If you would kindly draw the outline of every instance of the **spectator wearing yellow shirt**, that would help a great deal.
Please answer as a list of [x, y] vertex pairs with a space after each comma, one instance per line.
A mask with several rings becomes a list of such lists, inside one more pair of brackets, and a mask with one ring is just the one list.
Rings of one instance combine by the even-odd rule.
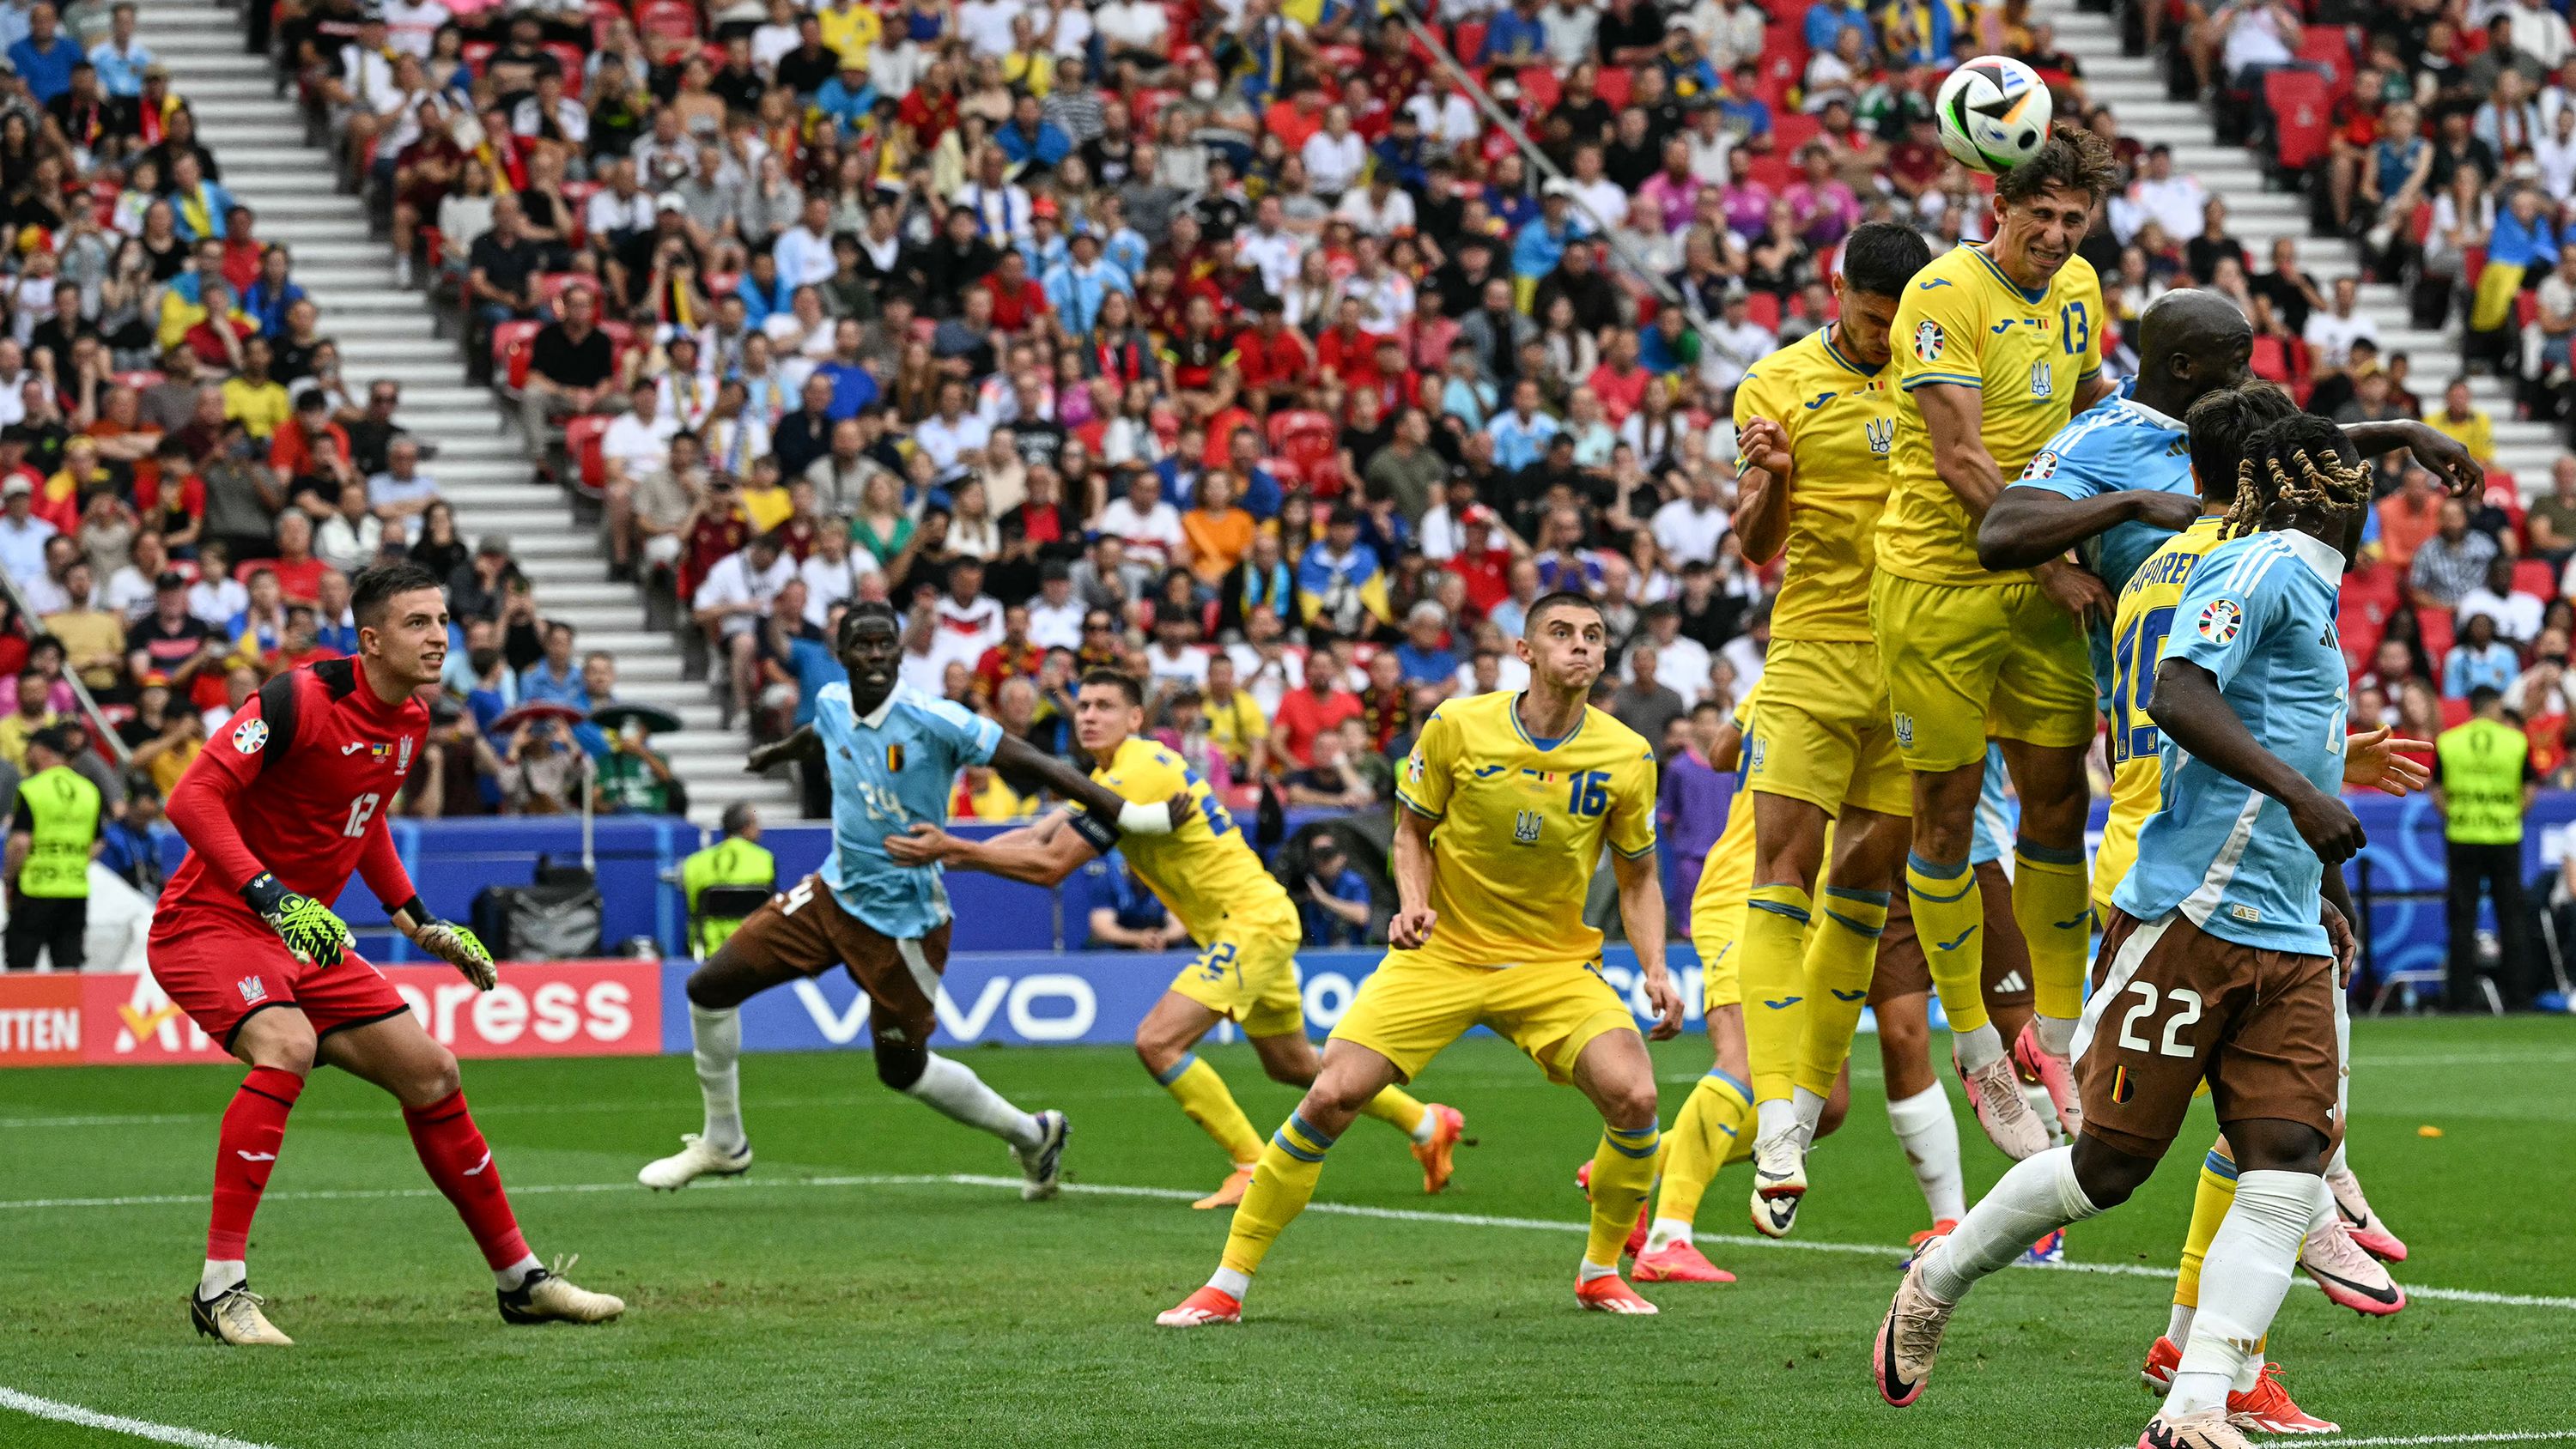
[[127, 643], [123, 617], [99, 605], [92, 566], [85, 560], [73, 563], [64, 570], [62, 586], [67, 602], [65, 608], [43, 615], [44, 626], [63, 646], [66, 668], [79, 676], [95, 697], [115, 693], [122, 678]]
[[115, 489], [115, 478], [101, 460], [95, 440], [85, 435], [74, 435], [65, 441], [62, 468], [51, 474], [37, 494], [36, 508], [40, 513], [76, 516], [83, 511], [85, 496], [93, 489]]
[[1236, 781], [1258, 781], [1266, 772], [1269, 761], [1269, 723], [1255, 697], [1238, 686], [1235, 660], [1221, 650], [1209, 659], [1201, 706], [1210, 748], [1224, 754]]
[[961, 772], [952, 810], [956, 818], [980, 820], [1007, 820], [1034, 814], [1034, 800], [1017, 794], [990, 766], [973, 766]]
[[23, 772], [28, 740], [38, 730], [58, 722], [60, 717], [47, 705], [53, 681], [31, 670], [18, 675], [15, 708], [7, 717], [0, 717], [0, 759]]
[[293, 413], [288, 390], [269, 375], [273, 360], [273, 347], [265, 337], [252, 337], [244, 343], [242, 369], [220, 386], [226, 420], [240, 420], [253, 438], [266, 444]]
[[2473, 405], [2468, 379], [2456, 376], [2445, 389], [2443, 409], [2425, 420], [2433, 427], [2460, 443], [2481, 466], [2493, 466], [2494, 446], [2491, 415]]
[[882, 20], [873, 6], [852, 0], [845, 0], [842, 4], [821, 6], [815, 12], [824, 47], [844, 57], [854, 57], [865, 63], [882, 37]]

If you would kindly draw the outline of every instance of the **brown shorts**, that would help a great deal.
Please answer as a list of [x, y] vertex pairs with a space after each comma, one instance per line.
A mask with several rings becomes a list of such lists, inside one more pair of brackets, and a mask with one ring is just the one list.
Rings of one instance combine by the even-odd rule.
[[[1986, 941], [1983, 951], [1982, 994], [1990, 1009], [2000, 1006], [2028, 1006], [2032, 999], [2032, 975], [2026, 942], [2013, 916], [2009, 882], [1999, 862], [1983, 862], [1974, 868], [1981, 895]], [[1911, 995], [1927, 995], [1932, 990], [1927, 961], [1918, 940], [1906, 897], [1901, 890], [1896, 893], [1878, 952], [1868, 1002], [1872, 1006]]]
[[2198, 1083], [2207, 1080], [2220, 1125], [2259, 1118], [2298, 1121], [2330, 1136], [2339, 1069], [2332, 958], [2253, 948], [2205, 933], [2177, 911], [2148, 924], [2115, 909], [2109, 916], [2074, 1049], [2085, 1131], [2111, 1147], [2139, 1157], [2161, 1157], [2178, 1133]]
[[916, 941], [896, 940], [849, 915], [817, 875], [809, 875], [787, 890], [774, 895], [740, 925], [722, 948], [777, 979], [818, 976], [839, 964], [871, 999], [871, 1031], [878, 1040], [904, 1040], [927, 1045], [937, 1024], [933, 997], [948, 954], [951, 926], [946, 922]]

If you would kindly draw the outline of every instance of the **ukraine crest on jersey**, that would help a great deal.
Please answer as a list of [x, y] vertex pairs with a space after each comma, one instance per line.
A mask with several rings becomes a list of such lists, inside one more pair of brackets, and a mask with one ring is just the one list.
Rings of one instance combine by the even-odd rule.
[[[2334, 548], [2301, 532], [2265, 532], [2220, 544], [2193, 570], [2174, 615], [2188, 623], [2169, 634], [2161, 657], [2188, 661], [2209, 671], [2224, 698], [2262, 747], [2327, 792], [2340, 788], [2349, 684], [2334, 621], [2344, 559]], [[2168, 737], [2159, 744], [2163, 781], [2159, 808], [2141, 827], [2136, 863], [2111, 897], [2115, 907], [2148, 922], [2177, 909], [2203, 931], [2246, 946], [2320, 956], [2330, 949], [2318, 915], [2322, 864], [2292, 824], [2286, 807], [2182, 751]]]

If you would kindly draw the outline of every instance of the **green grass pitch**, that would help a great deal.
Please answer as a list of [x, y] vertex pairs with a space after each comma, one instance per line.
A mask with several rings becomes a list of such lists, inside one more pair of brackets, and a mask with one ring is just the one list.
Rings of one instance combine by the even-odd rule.
[[[273, 1446], [734, 1445], [1875, 1445], [2101, 1449], [2133, 1442], [2151, 1408], [2135, 1369], [2165, 1319], [2171, 1266], [2209, 1124], [2203, 1107], [2157, 1178], [2131, 1205], [2073, 1231], [2072, 1258], [2153, 1273], [2006, 1272], [1962, 1308], [1926, 1399], [1903, 1413], [1877, 1403], [1866, 1362], [1903, 1239], [1924, 1214], [1884, 1118], [1869, 1042], [1850, 1125], [1818, 1150], [1797, 1248], [1743, 1242], [1743, 1166], [1721, 1177], [1702, 1216], [1703, 1245], [1742, 1280], [1728, 1287], [1650, 1287], [1660, 1318], [1582, 1314], [1570, 1295], [1583, 1211], [1571, 1176], [1598, 1136], [1590, 1109], [1498, 1042], [1475, 1039], [1439, 1060], [1420, 1086], [1465, 1110], [1474, 1136], [1450, 1193], [1427, 1201], [1400, 1139], [1362, 1120], [1335, 1150], [1318, 1203], [1484, 1217], [1481, 1223], [1313, 1211], [1284, 1235], [1236, 1328], [1172, 1334], [1150, 1324], [1213, 1266], [1226, 1218], [1125, 1188], [1204, 1191], [1222, 1171], [1215, 1152], [1121, 1049], [985, 1050], [966, 1058], [1014, 1100], [1071, 1112], [1070, 1193], [1048, 1205], [942, 1174], [1009, 1175], [1005, 1150], [879, 1088], [864, 1055], [754, 1055], [742, 1070], [757, 1167], [745, 1181], [653, 1196], [632, 1175], [698, 1122], [694, 1079], [685, 1058], [466, 1064], [466, 1086], [540, 1254], [581, 1253], [578, 1281], [628, 1298], [625, 1321], [599, 1330], [505, 1328], [470, 1240], [419, 1172], [396, 1112], [370, 1087], [325, 1071], [299, 1104], [253, 1242], [253, 1280], [296, 1349], [228, 1352], [190, 1333], [180, 1304], [200, 1258], [213, 1125], [239, 1072], [229, 1068], [63, 1070], [0, 1075], [1, 1387], [114, 1414]], [[2363, 1022], [2356, 1030], [2353, 1163], [2414, 1256], [2399, 1272], [2411, 1286], [2552, 1300], [2516, 1304], [2421, 1296], [2396, 1320], [2365, 1321], [2297, 1283], [2271, 1341], [2300, 1403], [2365, 1437], [2567, 1432], [2576, 1311], [2564, 1217], [2576, 1194], [2576, 1027], [2564, 1020]], [[1265, 1129], [1293, 1104], [1239, 1045], [1207, 1050]], [[139, 1441], [0, 1411], [0, 1445], [37, 1449]], [[1658, 1047], [1669, 1115], [1708, 1058], [1694, 1038]], [[2003, 1168], [1961, 1108], [1972, 1200]]]

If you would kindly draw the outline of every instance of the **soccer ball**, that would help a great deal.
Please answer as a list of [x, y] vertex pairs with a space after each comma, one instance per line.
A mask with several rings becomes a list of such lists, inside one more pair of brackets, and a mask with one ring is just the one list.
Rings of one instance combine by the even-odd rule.
[[2033, 156], [2046, 139], [2054, 108], [2048, 88], [2028, 65], [2006, 57], [1987, 55], [1962, 63], [1946, 78], [1937, 94], [1935, 110], [1941, 143], [1950, 156], [1975, 171], [1999, 175]]

